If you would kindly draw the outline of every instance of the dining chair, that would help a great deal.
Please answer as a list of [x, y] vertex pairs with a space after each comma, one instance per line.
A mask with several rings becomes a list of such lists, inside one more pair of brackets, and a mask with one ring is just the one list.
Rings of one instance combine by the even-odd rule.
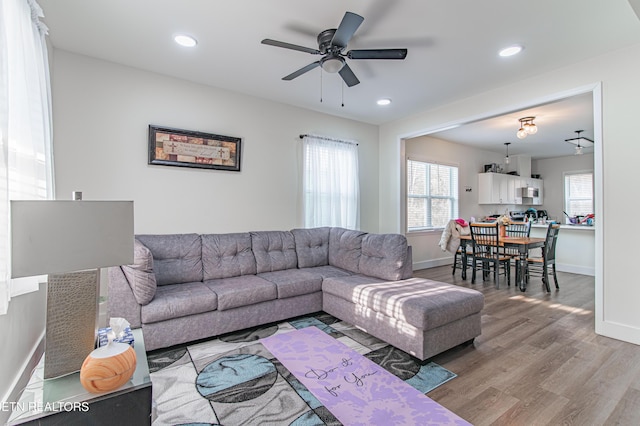
[[456, 275], [455, 274], [457, 268], [463, 269], [465, 265], [463, 263], [466, 258], [467, 267], [472, 267], [472, 263], [473, 253], [472, 249], [470, 249], [468, 245], [463, 245], [461, 244], [458, 248], [454, 254], [454, 261], [452, 267], [452, 275]]
[[498, 223], [472, 223], [470, 226], [472, 241], [472, 249], [473, 253], [472, 262], [472, 278], [471, 282], [475, 283], [476, 274], [477, 270], [481, 270], [483, 281], [492, 271], [497, 288], [499, 288], [499, 277], [501, 274], [506, 276], [508, 286], [510, 283], [510, 265], [511, 257], [503, 254], [500, 247], [499, 232], [499, 227]]
[[550, 291], [548, 272], [549, 267], [551, 267], [556, 289], [559, 290], [559, 286], [556, 271], [556, 245], [560, 228], [560, 225], [556, 224], [549, 224], [546, 235], [544, 248], [543, 249], [542, 257], [527, 257], [527, 273], [526, 280], [529, 281], [530, 275], [534, 275], [541, 276], [547, 291]]
[[[528, 222], [511, 222], [506, 228], [506, 237], [529, 237], [531, 229], [531, 222], [527, 221]], [[515, 262], [516, 270], [516, 282], [519, 282], [520, 274], [520, 270], [518, 267], [520, 257], [520, 253], [517, 248], [507, 247], [509, 248], [504, 248], [503, 253], [511, 257], [511, 259]]]

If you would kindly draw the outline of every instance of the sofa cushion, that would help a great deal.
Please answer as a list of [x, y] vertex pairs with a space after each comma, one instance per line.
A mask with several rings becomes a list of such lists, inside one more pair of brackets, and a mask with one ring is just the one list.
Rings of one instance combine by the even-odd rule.
[[162, 285], [203, 281], [203, 276], [201, 256], [202, 256], [201, 239], [198, 234], [169, 234], [165, 235], [142, 235], [136, 236], [145, 246], [149, 248], [153, 256], [154, 271], [156, 276], [157, 284]]
[[375, 311], [410, 324], [422, 330], [430, 330], [476, 313], [481, 311], [484, 305], [484, 296], [479, 291], [445, 283], [421, 278], [415, 278], [399, 281], [384, 281], [374, 278], [361, 275], [355, 275], [350, 277], [328, 278], [323, 281], [323, 291], [360, 306], [364, 306]]
[[269, 272], [287, 269], [297, 268], [297, 259], [293, 234], [288, 231], [263, 231], [261, 232], [251, 232], [252, 248], [256, 261], [257, 269], [257, 273]]
[[289, 269], [280, 271], [268, 272], [259, 274], [258, 276], [275, 284], [277, 289], [277, 298], [280, 299], [302, 295], [321, 291], [323, 278], [320, 274], [315, 274], [307, 269], [302, 270], [298, 269]]
[[256, 261], [251, 248], [251, 237], [249, 233], [231, 233], [229, 234], [210, 234], [201, 236], [202, 242], [202, 252], [203, 274], [204, 280], [207, 280], [256, 274]]
[[321, 228], [301, 229], [294, 229], [290, 232], [293, 234], [295, 242], [295, 248], [297, 256], [299, 268], [304, 268], [328, 265], [329, 263], [328, 255], [329, 251], [329, 237], [330, 227], [319, 227]]
[[359, 263], [361, 252], [362, 241], [366, 233], [364, 232], [335, 227], [330, 229], [329, 248], [329, 264], [355, 273], [359, 273]]
[[222, 311], [238, 307], [250, 305], [266, 301], [277, 299], [277, 292], [275, 284], [254, 275], [246, 275], [244, 276], [204, 281], [204, 284], [218, 296], [218, 310]]
[[334, 277], [340, 277], [353, 275], [353, 273], [337, 267], [328, 265], [324, 266], [319, 266], [310, 268], [306, 268], [303, 270], [310, 272], [323, 278]]
[[137, 303], [141, 305], [146, 305], [153, 299], [156, 293], [156, 278], [153, 269], [153, 258], [150, 250], [139, 241], [134, 238], [134, 264], [122, 266], [122, 270], [132, 290]]
[[359, 263], [359, 271], [363, 274], [389, 280], [398, 280], [402, 279], [406, 260], [408, 247], [406, 238], [402, 235], [398, 234], [367, 234], [362, 241], [362, 251]]
[[355, 293], [358, 286], [365, 286], [371, 284], [381, 284], [386, 282], [384, 280], [358, 274], [345, 277], [331, 277], [323, 279], [322, 291], [333, 295], [354, 303], [368, 305], [368, 302], [360, 299], [360, 294]]
[[141, 307], [141, 315], [142, 323], [151, 323], [181, 317], [215, 310], [218, 306], [217, 295], [201, 282], [186, 283], [166, 285], [158, 287], [155, 298], [148, 304]]

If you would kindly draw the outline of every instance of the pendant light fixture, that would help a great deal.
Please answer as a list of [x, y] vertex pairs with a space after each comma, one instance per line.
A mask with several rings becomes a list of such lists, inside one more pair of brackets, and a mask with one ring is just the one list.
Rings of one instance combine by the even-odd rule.
[[580, 134], [585, 130], [576, 130], [575, 133], [577, 133], [577, 137], [568, 139], [565, 139], [565, 142], [571, 143], [576, 145], [574, 155], [583, 155], [583, 148], [592, 146], [594, 143], [594, 141], [583, 136]]
[[510, 163], [510, 159], [508, 151], [508, 146], [512, 143], [508, 142], [504, 143], [504, 144], [506, 147], [506, 156], [504, 158], [504, 162], [505, 164], [509, 164]]
[[536, 117], [531, 116], [529, 117], [524, 117], [519, 119], [520, 127], [516, 134], [519, 139], [523, 139], [530, 135], [537, 133], [538, 129], [536, 125], [533, 121], [534, 121]]

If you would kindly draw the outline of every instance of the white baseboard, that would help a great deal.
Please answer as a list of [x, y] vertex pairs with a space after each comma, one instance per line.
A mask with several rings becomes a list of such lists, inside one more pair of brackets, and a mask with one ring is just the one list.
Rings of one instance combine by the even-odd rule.
[[[20, 370], [14, 378], [14, 380], [6, 395], [3, 397], [2, 401], [9, 402], [17, 402], [21, 396], [22, 392], [26, 387], [31, 377], [32, 372], [38, 364], [44, 353], [44, 330], [38, 342], [33, 349], [30, 356], [25, 361]], [[5, 424], [8, 420], [11, 414], [11, 411], [0, 410], [0, 424]]]
[[453, 265], [453, 257], [448, 257], [446, 258], [435, 259], [423, 261], [413, 263], [413, 270], [426, 269], [446, 265]]
[[[561, 264], [557, 263], [556, 266], [557, 271], [564, 272], [572, 273], [591, 276], [595, 276], [595, 267], [589, 267], [577, 265], [565, 264]], [[448, 257], [444, 258], [421, 261], [413, 263], [413, 270], [426, 269], [446, 265], [453, 265], [453, 257]]]
[[610, 321], [600, 321], [596, 318], [595, 329], [596, 334], [638, 345], [640, 345], [640, 329], [623, 324]]
[[556, 263], [556, 269], [557, 271], [573, 273], [578, 274], [591, 276], [595, 276], [595, 266], [590, 266], [592, 267], [577, 265], [568, 264], [564, 264]]

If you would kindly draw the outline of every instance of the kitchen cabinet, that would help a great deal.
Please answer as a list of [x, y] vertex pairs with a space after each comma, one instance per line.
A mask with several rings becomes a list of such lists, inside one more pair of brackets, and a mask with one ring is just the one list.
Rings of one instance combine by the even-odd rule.
[[[478, 176], [478, 204], [497, 204], [518, 205], [522, 204], [533, 205], [541, 205], [543, 201], [543, 185], [541, 179], [526, 179], [522, 177], [513, 175], [496, 173], [480, 173]], [[523, 198], [520, 189], [523, 187], [531, 187], [539, 189], [538, 197], [532, 198]]]
[[493, 173], [479, 173], [478, 198], [478, 204], [515, 204], [516, 200], [516, 186], [514, 176], [505, 174]]

